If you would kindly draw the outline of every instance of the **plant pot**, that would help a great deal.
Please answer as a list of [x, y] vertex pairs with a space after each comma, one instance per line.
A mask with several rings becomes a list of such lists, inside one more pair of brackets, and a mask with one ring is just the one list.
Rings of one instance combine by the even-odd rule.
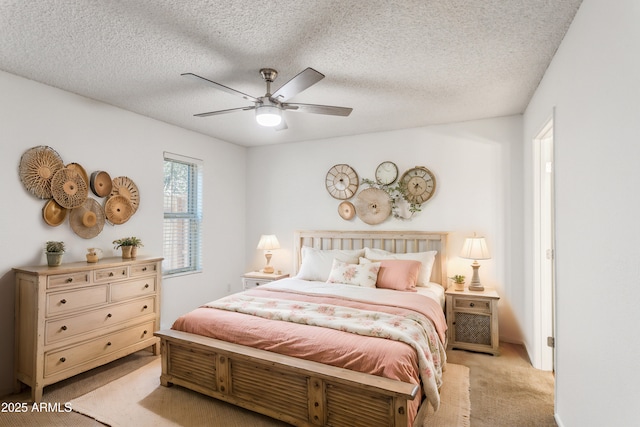
[[46, 252], [48, 266], [57, 266], [61, 265], [63, 256], [63, 253], [55, 252]]
[[455, 291], [464, 291], [465, 282], [460, 283], [454, 282], [454, 287]]
[[132, 258], [132, 250], [133, 246], [121, 246], [122, 254], [122, 258], [124, 259], [128, 259]]
[[137, 257], [137, 253], [138, 247], [136, 246], [131, 246], [131, 258], [135, 258]]

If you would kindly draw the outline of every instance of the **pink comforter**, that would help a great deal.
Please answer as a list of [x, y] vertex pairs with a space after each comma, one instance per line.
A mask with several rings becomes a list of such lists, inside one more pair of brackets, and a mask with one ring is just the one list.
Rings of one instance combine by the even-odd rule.
[[[205, 305], [177, 319], [173, 326], [174, 329], [206, 336], [291, 356], [420, 385], [420, 373], [416, 350], [404, 342], [354, 334], [347, 331], [278, 320], [273, 320], [232, 311], [210, 308]], [[434, 407], [438, 408], [439, 398], [436, 391], [441, 384], [441, 375], [446, 356], [444, 347], [446, 324], [442, 310], [438, 302], [419, 294], [379, 289], [360, 288], [352, 286], [308, 282], [295, 279], [287, 279], [242, 293], [243, 295], [282, 300], [298, 301], [381, 312], [401, 316], [414, 316], [418, 313], [428, 318], [434, 324], [430, 331], [426, 331], [432, 353], [427, 356], [433, 361], [432, 378], [421, 377], [432, 385], [425, 390], [432, 390], [427, 397]], [[415, 416], [421, 399], [413, 399], [411, 411], [411, 421]], [[234, 300], [234, 295], [222, 299]]]

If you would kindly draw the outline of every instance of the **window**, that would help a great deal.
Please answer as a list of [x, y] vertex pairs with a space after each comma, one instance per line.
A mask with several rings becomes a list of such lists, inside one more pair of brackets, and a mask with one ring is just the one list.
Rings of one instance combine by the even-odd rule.
[[197, 272], [201, 271], [202, 209], [202, 161], [170, 153], [164, 152], [164, 215], [163, 238], [163, 276]]

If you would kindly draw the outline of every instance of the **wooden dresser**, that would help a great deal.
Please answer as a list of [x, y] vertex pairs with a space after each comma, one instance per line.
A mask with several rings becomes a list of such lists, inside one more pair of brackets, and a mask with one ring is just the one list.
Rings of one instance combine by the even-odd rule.
[[16, 283], [15, 329], [15, 387], [18, 392], [22, 383], [31, 386], [31, 396], [34, 402], [40, 402], [44, 387], [150, 346], [155, 354], [159, 354], [159, 339], [153, 336], [160, 326], [161, 258], [145, 257], [129, 260], [116, 257], [103, 259], [93, 264], [82, 262], [64, 264], [58, 267], [38, 266], [14, 268]]

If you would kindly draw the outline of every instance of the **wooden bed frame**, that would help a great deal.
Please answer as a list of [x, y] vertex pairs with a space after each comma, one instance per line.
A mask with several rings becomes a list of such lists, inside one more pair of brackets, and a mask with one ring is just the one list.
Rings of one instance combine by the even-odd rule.
[[[161, 384], [167, 387], [175, 384], [286, 422], [298, 426], [348, 425], [353, 426], [408, 426], [408, 403], [415, 398], [419, 385], [412, 384], [296, 358], [175, 330], [164, 330], [155, 333], [161, 340], [162, 365]], [[430, 280], [446, 287], [447, 280], [446, 269], [447, 233], [390, 231], [297, 231], [295, 235], [295, 273], [300, 267], [301, 246], [311, 246], [320, 249], [359, 249], [365, 247], [384, 249], [396, 253], [418, 252], [438, 250]]]

